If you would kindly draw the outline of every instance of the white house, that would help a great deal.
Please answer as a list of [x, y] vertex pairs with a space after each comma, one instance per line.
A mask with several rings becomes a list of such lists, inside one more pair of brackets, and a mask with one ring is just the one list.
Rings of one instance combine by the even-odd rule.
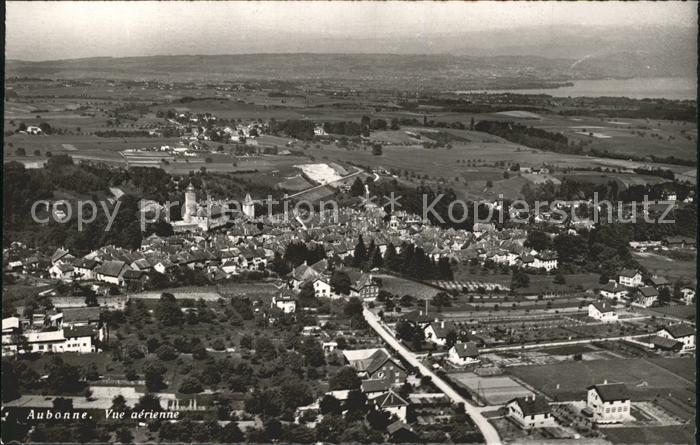
[[57, 353], [67, 352], [88, 353], [96, 352], [95, 340], [97, 333], [91, 326], [78, 326], [77, 327], [62, 329], [54, 331], [38, 332], [27, 332], [22, 337], [17, 336], [11, 337], [4, 335], [2, 339], [3, 347], [3, 355], [7, 355], [16, 354], [19, 344], [22, 339], [26, 339], [26, 352], [37, 353], [46, 353], [50, 352]]
[[288, 314], [296, 312], [296, 300], [285, 292], [284, 292], [279, 296], [273, 296], [271, 303], [271, 307], [280, 309], [283, 313]]
[[71, 281], [74, 276], [74, 268], [71, 264], [60, 261], [52, 265], [49, 269], [49, 275], [51, 278], [58, 279], [65, 281]]
[[682, 343], [683, 345], [681, 352], [695, 351], [696, 333], [695, 327], [687, 324], [677, 323], [679, 324], [670, 325], [663, 328], [658, 332], [658, 336], [675, 340]]
[[593, 413], [593, 420], [597, 423], [619, 423], [624, 421], [630, 414], [630, 397], [627, 389], [624, 383], [616, 383], [608, 384], [606, 380], [603, 384], [599, 384], [588, 387], [587, 404], [587, 408]]
[[508, 416], [518, 424], [522, 428], [528, 430], [534, 428], [555, 426], [556, 422], [552, 414], [548, 402], [542, 397], [533, 397], [522, 397], [511, 399], [506, 406]]
[[607, 303], [594, 302], [594, 303], [589, 304], [588, 311], [588, 316], [595, 319], [606, 323], [610, 322], [614, 322], [618, 321], [618, 315], [613, 307]]
[[424, 332], [426, 340], [440, 346], [445, 346], [447, 343], [447, 336], [450, 331], [455, 331], [454, 323], [450, 322], [446, 322], [443, 320], [431, 323], [425, 328]]
[[630, 287], [639, 287], [643, 285], [643, 277], [641, 273], [637, 270], [628, 269], [624, 269], [619, 276], [619, 284], [623, 286]]
[[330, 281], [325, 275], [321, 275], [312, 282], [315, 297], [320, 298], [332, 298], [334, 294], [331, 289]]
[[550, 271], [558, 267], [558, 260], [557, 256], [555, 252], [542, 252], [535, 255], [533, 261], [529, 266], [536, 269], [544, 269]]
[[106, 261], [95, 269], [95, 277], [97, 280], [117, 285], [121, 285], [123, 281], [122, 277], [124, 273], [128, 268], [127, 264], [122, 261]]
[[451, 347], [448, 353], [448, 360], [452, 363], [459, 366], [463, 366], [481, 362], [478, 358], [478, 350], [476, 344], [472, 342], [468, 342], [466, 343], [457, 343]]
[[681, 289], [682, 301], [687, 305], [692, 305], [695, 299], [695, 293], [696, 295], [695, 289], [689, 287], [685, 287]]

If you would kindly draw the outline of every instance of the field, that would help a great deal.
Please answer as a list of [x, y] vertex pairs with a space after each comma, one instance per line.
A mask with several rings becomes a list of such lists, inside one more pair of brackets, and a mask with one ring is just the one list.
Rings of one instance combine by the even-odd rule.
[[695, 261], [684, 261], [673, 259], [651, 252], [647, 252], [641, 253], [637, 252], [633, 252], [634, 258], [651, 273], [663, 276], [667, 276], [671, 280], [675, 280], [692, 281], [696, 279], [697, 268]]
[[682, 426], [660, 426], [638, 427], [619, 427], [603, 428], [602, 431], [608, 440], [615, 444], [639, 444], [643, 443], [652, 444], [686, 444], [695, 442], [695, 437], [692, 425]]
[[419, 299], [429, 299], [440, 291], [439, 289], [423, 284], [403, 278], [391, 275], [377, 274], [376, 277], [382, 280], [382, 289], [390, 293], [400, 296], [408, 294]]
[[494, 377], [481, 377], [473, 373], [468, 372], [466, 373], [450, 373], [449, 377], [454, 381], [475, 393], [489, 405], [498, 405], [503, 404], [516, 397], [525, 397], [532, 396], [533, 393], [509, 377], [500, 376]]
[[[604, 360], [569, 362], [554, 365], [514, 367], [507, 370], [514, 376], [556, 400], [584, 400], [586, 395], [586, 387], [593, 384], [602, 383], [605, 379], [609, 382], [623, 382], [627, 384], [631, 394], [632, 400], [648, 400], [659, 392], [669, 390], [686, 390], [693, 387], [692, 382], [658, 364], [663, 360], [695, 360], [693, 359], [659, 359], [652, 362], [645, 359], [621, 359], [616, 360]], [[680, 371], [686, 376], [687, 371]], [[679, 366], [673, 362], [672, 367]]]

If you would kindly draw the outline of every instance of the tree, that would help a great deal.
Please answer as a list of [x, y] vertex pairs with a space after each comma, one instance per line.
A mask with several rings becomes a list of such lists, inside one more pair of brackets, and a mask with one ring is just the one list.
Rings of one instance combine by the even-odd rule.
[[146, 365], [144, 369], [144, 378], [147, 390], [152, 392], [156, 392], [166, 387], [166, 386], [163, 380], [163, 376], [166, 371], [166, 369], [163, 365], [158, 362], [153, 362]]
[[456, 344], [458, 337], [456, 331], [452, 330], [450, 330], [446, 335], [446, 344], [447, 348], [450, 348]]
[[199, 380], [192, 377], [186, 377], [183, 381], [178, 391], [184, 394], [191, 394], [203, 392], [203, 388]]
[[395, 246], [391, 243], [389, 243], [385, 251], [383, 261], [384, 266], [390, 270], [395, 272], [400, 270], [401, 264], [401, 260], [398, 255]]
[[151, 393], [147, 393], [140, 397], [138, 402], [134, 407], [134, 411], [142, 411], [140, 410], [149, 411], [158, 411], [162, 410], [159, 397]]
[[381, 144], [377, 143], [374, 143], [372, 146], [372, 154], [375, 156], [381, 156], [383, 153]]
[[333, 396], [326, 394], [322, 399], [319, 405], [321, 414], [326, 415], [328, 414], [333, 415], [340, 415], [342, 411], [341, 410], [341, 405], [339, 400]]
[[355, 197], [364, 195], [365, 191], [365, 188], [363, 183], [359, 176], [357, 176], [350, 189], [350, 195]]
[[175, 299], [174, 295], [170, 293], [162, 293], [158, 305], [155, 310], [155, 314], [159, 321], [165, 326], [176, 326], [183, 323], [183, 315], [181, 310]]
[[351, 281], [349, 276], [346, 271], [340, 270], [335, 270], [332, 275], [330, 280], [330, 284], [333, 292], [344, 295], [349, 295], [351, 288]]
[[175, 360], [178, 356], [178, 352], [173, 346], [165, 344], [158, 347], [156, 351], [156, 354], [160, 360], [166, 361]]
[[674, 284], [673, 293], [673, 298], [678, 301], [682, 299], [681, 283], [677, 280]]
[[524, 244], [525, 246], [538, 251], [547, 250], [552, 247], [552, 242], [548, 234], [540, 230], [534, 229], [528, 232], [527, 238]]
[[134, 437], [130, 430], [126, 428], [120, 428], [116, 433], [116, 437], [118, 442], [124, 444], [129, 444], [133, 442]]
[[558, 271], [555, 276], [553, 280], [554, 283], [557, 284], [565, 284], [566, 282], [566, 280], [563, 274], [559, 271]]
[[367, 252], [363, 239], [362, 235], [360, 234], [358, 242], [355, 247], [353, 257], [353, 264], [355, 267], [359, 267], [363, 265], [368, 259]]
[[451, 300], [448, 294], [444, 292], [439, 292], [431, 299], [431, 304], [435, 306], [439, 312], [442, 308], [451, 305]]
[[355, 390], [360, 389], [361, 381], [353, 367], [346, 366], [337, 371], [338, 372], [329, 379], [329, 386], [330, 390], [343, 390], [348, 389]]
[[660, 304], [662, 305], [666, 305], [670, 303], [671, 297], [671, 291], [668, 286], [664, 286], [659, 289], [658, 294], [658, 299]]
[[519, 269], [516, 269], [513, 273], [511, 281], [511, 289], [524, 288], [529, 287], [530, 281], [529, 277], [526, 273]]

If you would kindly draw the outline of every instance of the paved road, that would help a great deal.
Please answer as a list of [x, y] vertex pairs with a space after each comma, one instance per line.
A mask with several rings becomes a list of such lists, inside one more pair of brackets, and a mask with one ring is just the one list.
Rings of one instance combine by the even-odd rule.
[[410, 364], [418, 369], [423, 376], [429, 376], [434, 384], [450, 398], [454, 403], [461, 403], [465, 406], [465, 411], [471, 418], [481, 432], [485, 440], [486, 444], [502, 444], [501, 439], [497, 431], [482, 414], [480, 409], [476, 407], [458, 393], [448, 384], [416, 358], [415, 354], [411, 352], [395, 339], [381, 323], [378, 317], [365, 307], [363, 313], [365, 319], [372, 328], [376, 331], [379, 336]]

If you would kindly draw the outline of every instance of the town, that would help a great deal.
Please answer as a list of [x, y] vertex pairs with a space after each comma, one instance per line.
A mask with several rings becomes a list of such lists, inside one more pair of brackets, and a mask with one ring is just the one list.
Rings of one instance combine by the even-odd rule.
[[[227, 55], [148, 55], [60, 60], [9, 58], [5, 74], [3, 183], [2, 442], [26, 443], [537, 443], [564, 441], [589, 444], [682, 443], [694, 442], [696, 415], [697, 160], [696, 95], [653, 84], [696, 74], [662, 56], [686, 37], [681, 27], [663, 34], [670, 42], [659, 56], [656, 43], [639, 46], [640, 33], [626, 27], [624, 43], [639, 49], [617, 60], [595, 52], [584, 37], [550, 31], [570, 43], [551, 56], [478, 55], [393, 52], [373, 36], [370, 40], [388, 54], [250, 51]], [[215, 11], [242, 30], [268, 13], [233, 17], [232, 11], [245, 5], [182, 3], [224, 35]], [[612, 91], [605, 82], [644, 84], [641, 93]], [[34, 23], [16, 15], [30, 6], [16, 6], [8, 24]], [[163, 48], [192, 33], [178, 28]], [[564, 5], [552, 5], [551, 14], [574, 17]], [[107, 27], [111, 19], [95, 12], [95, 20]], [[636, 60], [641, 49], [657, 56]], [[137, 4], [108, 6], [140, 11]], [[542, 43], [526, 43], [538, 55]], [[162, 1], [160, 13], [176, 6]]]

